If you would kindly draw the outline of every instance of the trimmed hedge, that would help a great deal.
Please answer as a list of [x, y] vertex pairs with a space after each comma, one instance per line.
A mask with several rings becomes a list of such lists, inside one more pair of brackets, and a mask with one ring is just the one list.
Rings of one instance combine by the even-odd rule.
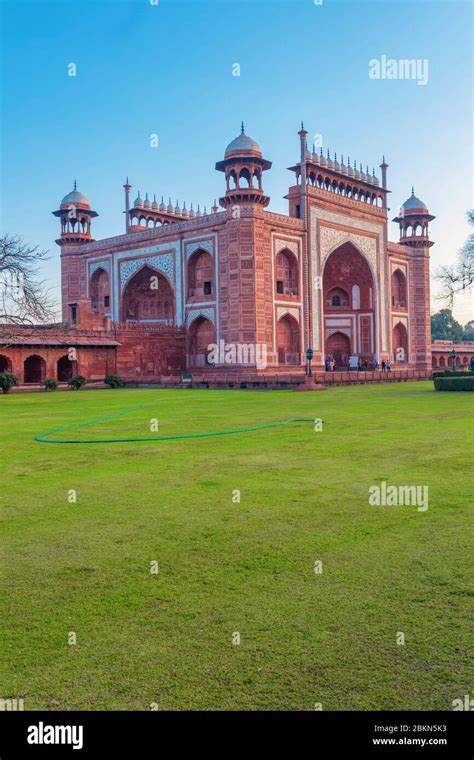
[[450, 377], [436, 378], [434, 381], [434, 386], [436, 391], [474, 391], [474, 377]]
[[468, 371], [461, 370], [461, 369], [455, 372], [448, 369], [443, 371], [433, 372], [433, 378], [444, 377], [457, 377], [464, 376], [462, 377], [470, 376], [474, 376], [474, 371], [466, 370]]

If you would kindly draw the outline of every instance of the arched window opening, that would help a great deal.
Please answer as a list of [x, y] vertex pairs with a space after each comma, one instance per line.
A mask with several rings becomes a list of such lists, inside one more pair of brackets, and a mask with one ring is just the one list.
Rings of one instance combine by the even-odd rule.
[[276, 259], [276, 293], [279, 295], [298, 295], [298, 268], [297, 259], [291, 251], [286, 249], [278, 252]]
[[248, 169], [244, 167], [245, 168], [242, 168], [239, 174], [239, 186], [242, 188], [250, 188], [251, 186], [251, 180], [250, 173]]
[[392, 307], [398, 309], [405, 309], [407, 305], [406, 284], [406, 277], [400, 269], [396, 269], [392, 275]]
[[393, 329], [392, 344], [394, 361], [398, 363], [404, 363], [408, 361], [408, 337], [406, 328], [402, 323], [398, 323]]
[[298, 365], [300, 361], [299, 332], [299, 326], [297, 321], [291, 316], [287, 314], [277, 321], [277, 343], [278, 363], [281, 365]]
[[94, 312], [102, 312], [110, 306], [109, 277], [107, 271], [100, 267], [92, 275], [90, 283], [90, 289], [91, 307]]
[[206, 251], [198, 250], [190, 258], [188, 264], [188, 297], [198, 296], [202, 298], [206, 297], [213, 296], [215, 288], [214, 283], [214, 271], [213, 260], [210, 254]]
[[360, 309], [360, 288], [358, 284], [354, 284], [352, 287], [352, 308], [355, 309]]
[[216, 344], [216, 333], [215, 326], [206, 318], [201, 316], [194, 320], [189, 328], [187, 341], [188, 363], [188, 367], [204, 367], [209, 365], [208, 356], [212, 346]]
[[330, 290], [327, 295], [326, 300], [326, 305], [331, 308], [350, 307], [350, 301], [348, 293], [343, 288], [337, 287]]

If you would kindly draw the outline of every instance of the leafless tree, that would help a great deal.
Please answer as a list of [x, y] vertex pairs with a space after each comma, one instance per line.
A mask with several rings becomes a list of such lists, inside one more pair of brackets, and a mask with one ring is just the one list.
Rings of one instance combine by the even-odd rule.
[[[455, 264], [442, 266], [438, 271], [435, 278], [441, 283], [442, 289], [439, 298], [447, 302], [450, 307], [452, 307], [455, 296], [461, 293], [466, 292], [472, 289], [474, 282], [474, 233], [471, 233], [462, 247], [459, 252]], [[474, 210], [467, 211], [467, 217], [470, 224], [474, 226]]]
[[38, 246], [28, 246], [20, 236], [6, 234], [0, 237], [0, 332], [3, 344], [8, 338], [8, 334], [13, 335], [16, 327], [26, 327], [33, 333], [36, 325], [54, 321], [57, 317], [54, 299], [44, 283], [40, 278], [40, 268], [42, 263], [49, 259], [47, 252], [39, 250]]

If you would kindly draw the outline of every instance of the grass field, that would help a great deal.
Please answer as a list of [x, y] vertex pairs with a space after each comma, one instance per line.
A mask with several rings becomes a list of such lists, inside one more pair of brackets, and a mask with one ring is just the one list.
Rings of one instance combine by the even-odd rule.
[[[7, 659], [0, 696], [25, 699], [25, 709], [151, 709], [242, 709], [311, 710], [320, 702], [324, 710], [451, 709], [452, 700], [473, 691], [469, 622], [472, 545], [472, 401], [468, 393], [435, 393], [430, 382], [335, 388], [321, 393], [237, 391], [121, 390], [12, 394], [0, 398], [2, 448], [3, 582], [6, 592], [2, 650]], [[296, 417], [324, 418], [323, 433], [307, 423], [233, 436], [159, 443], [51, 445], [34, 442], [34, 435], [56, 427], [95, 418], [139, 404], [144, 406], [123, 417], [68, 432], [76, 438], [150, 436], [150, 419], [159, 419], [159, 436], [222, 430]], [[423, 513], [414, 506], [369, 506], [369, 487], [382, 481], [395, 485], [429, 485], [429, 509]], [[240, 504], [232, 500], [235, 488], [241, 490]], [[77, 503], [69, 502], [71, 488], [77, 492]], [[76, 645], [67, 643], [70, 632], [76, 633]], [[405, 645], [397, 644], [398, 632], [404, 632]], [[322, 573], [314, 573], [316, 561], [322, 561]], [[149, 572], [155, 559], [160, 572]], [[241, 644], [232, 643], [238, 631]]]

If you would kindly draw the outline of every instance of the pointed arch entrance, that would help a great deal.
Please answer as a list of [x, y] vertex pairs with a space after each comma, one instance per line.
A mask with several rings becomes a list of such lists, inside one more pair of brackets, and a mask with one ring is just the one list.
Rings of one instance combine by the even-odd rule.
[[351, 346], [349, 337], [341, 332], [336, 332], [329, 336], [326, 342], [326, 353], [329, 359], [333, 358], [337, 367], [346, 367], [348, 363], [351, 352]]
[[24, 362], [24, 383], [40, 383], [46, 378], [46, 362], [40, 355], [30, 355]]
[[298, 365], [300, 362], [300, 350], [299, 325], [296, 319], [289, 314], [286, 314], [278, 320], [276, 333], [278, 361], [279, 365]]
[[123, 294], [123, 321], [156, 321], [174, 324], [174, 300], [173, 291], [166, 277], [157, 271], [145, 265], [128, 281]]
[[337, 367], [342, 369], [347, 367], [348, 360], [351, 355], [357, 355], [362, 363], [366, 362], [370, 365], [374, 360], [376, 353], [376, 286], [373, 273], [367, 259], [350, 241], [342, 244], [329, 254], [323, 269], [323, 302], [325, 345], [325, 359], [334, 358]]
[[400, 322], [398, 322], [393, 329], [392, 340], [393, 360], [398, 363], [406, 363], [408, 360], [408, 334], [405, 325]]
[[198, 316], [191, 324], [188, 332], [187, 343], [188, 367], [204, 367], [208, 365], [208, 354], [210, 345], [216, 343], [216, 330], [212, 322], [203, 316]]
[[94, 312], [103, 312], [110, 307], [110, 295], [109, 276], [106, 270], [100, 267], [93, 273], [90, 282], [90, 289], [91, 307]]
[[64, 355], [58, 359], [57, 364], [57, 380], [60, 382], [66, 382], [74, 375], [78, 374], [77, 369], [77, 362], [70, 360], [68, 355]]
[[12, 372], [12, 363], [10, 358], [5, 355], [0, 355], [0, 372]]

